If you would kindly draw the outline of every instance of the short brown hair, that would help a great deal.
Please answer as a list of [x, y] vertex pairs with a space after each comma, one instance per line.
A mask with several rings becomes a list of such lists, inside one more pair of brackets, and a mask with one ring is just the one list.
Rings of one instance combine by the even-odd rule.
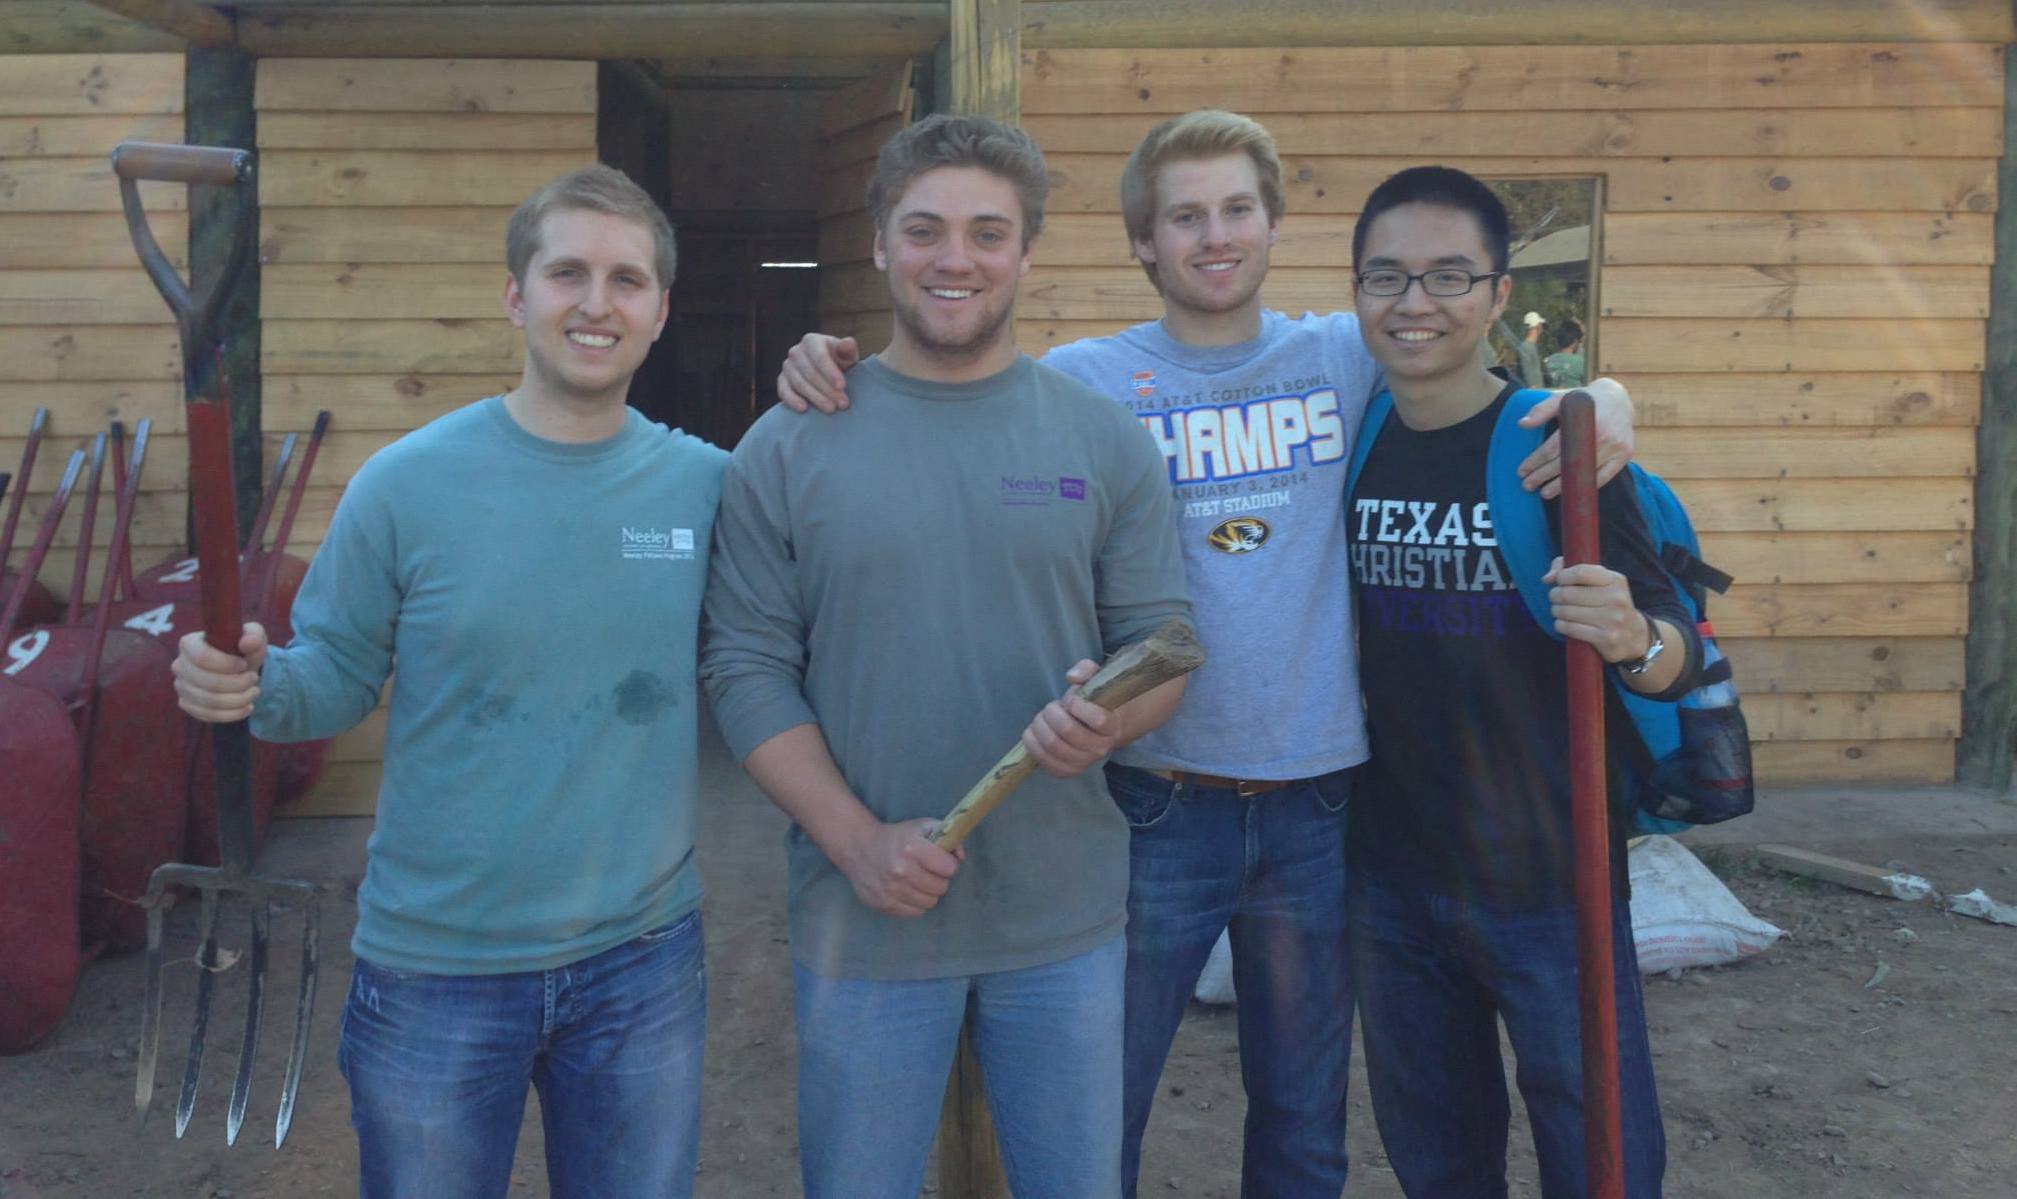
[[[1121, 176], [1121, 207], [1130, 244], [1151, 239], [1159, 203], [1156, 184], [1157, 170], [1171, 162], [1213, 158], [1243, 152], [1253, 161], [1259, 183], [1260, 199], [1271, 223], [1280, 221], [1285, 209], [1282, 169], [1272, 134], [1251, 118], [1224, 110], [1200, 109], [1165, 120], [1151, 129], [1128, 157]], [[1156, 276], [1151, 264], [1144, 263], [1152, 279]]]
[[675, 234], [671, 223], [656, 202], [623, 172], [603, 164], [576, 169], [549, 181], [518, 207], [508, 222], [506, 234], [506, 263], [513, 278], [523, 284], [525, 271], [540, 248], [542, 220], [552, 211], [595, 211], [630, 220], [650, 230], [654, 245], [653, 268], [659, 290], [672, 287], [677, 262]]
[[978, 167], [1011, 183], [1022, 207], [1024, 244], [1028, 244], [1041, 231], [1050, 179], [1040, 149], [1025, 131], [983, 116], [935, 114], [898, 132], [881, 147], [866, 192], [866, 205], [880, 232], [905, 191], [918, 176], [942, 167]]

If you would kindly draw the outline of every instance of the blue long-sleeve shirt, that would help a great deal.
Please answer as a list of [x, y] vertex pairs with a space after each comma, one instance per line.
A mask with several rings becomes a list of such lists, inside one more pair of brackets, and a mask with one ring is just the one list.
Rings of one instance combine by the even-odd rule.
[[393, 969], [467, 975], [551, 968], [584, 958], [679, 917], [699, 904], [700, 884], [694, 864], [696, 628], [725, 453], [631, 412], [624, 430], [607, 441], [582, 445], [547, 442], [523, 430], [495, 397], [444, 416], [372, 456], [349, 486], [293, 608], [294, 641], [267, 654], [252, 731], [270, 741], [329, 737], [362, 721], [397, 662], [385, 743], [384, 770], [353, 947], [359, 956]]

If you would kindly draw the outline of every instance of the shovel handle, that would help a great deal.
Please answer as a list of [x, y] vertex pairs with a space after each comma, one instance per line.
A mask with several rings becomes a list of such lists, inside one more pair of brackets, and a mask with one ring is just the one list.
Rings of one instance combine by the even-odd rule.
[[[1584, 1107], [1586, 1187], [1590, 1199], [1622, 1199], [1622, 1127], [1614, 963], [1611, 847], [1606, 757], [1603, 665], [1592, 644], [1572, 638], [1566, 640], [1568, 731], [1574, 862], [1573, 888], [1578, 932], [1578, 970]], [[1564, 397], [1560, 408], [1562, 477], [1561, 528], [1565, 566], [1599, 562], [1600, 544], [1593, 400], [1577, 390]]]
[[252, 158], [251, 152], [234, 148], [129, 141], [121, 144], [112, 152], [113, 171], [122, 179], [216, 186], [233, 186], [244, 182], [250, 177]]

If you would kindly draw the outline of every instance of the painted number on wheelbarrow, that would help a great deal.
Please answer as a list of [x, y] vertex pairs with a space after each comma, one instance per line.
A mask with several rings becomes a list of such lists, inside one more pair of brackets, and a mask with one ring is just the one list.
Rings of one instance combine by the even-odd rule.
[[197, 578], [199, 567], [199, 560], [194, 557], [176, 562], [175, 570], [161, 576], [158, 581], [163, 582], [186, 582]]
[[51, 642], [48, 630], [37, 630], [16, 639], [7, 646], [6, 653], [10, 663], [0, 673], [9, 676], [16, 675], [37, 659]]
[[140, 631], [159, 637], [169, 635], [173, 630], [173, 614], [176, 606], [171, 602], [139, 614], [124, 622], [123, 627]]

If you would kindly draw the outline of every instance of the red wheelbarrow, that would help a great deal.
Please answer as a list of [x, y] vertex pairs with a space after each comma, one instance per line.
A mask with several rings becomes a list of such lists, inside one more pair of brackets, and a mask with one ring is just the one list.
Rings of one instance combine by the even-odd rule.
[[[100, 434], [93, 446], [70, 605], [63, 621], [30, 629], [7, 645], [13, 680], [52, 695], [74, 719], [82, 768], [80, 925], [85, 943], [114, 952], [138, 949], [145, 941], [146, 915], [140, 904], [155, 868], [180, 854], [187, 811], [186, 771], [191, 726], [171, 704], [173, 651], [140, 632], [110, 627], [118, 561], [127, 543], [140, 474], [131, 470], [120, 494], [98, 602], [87, 622], [78, 599], [92, 546], [96, 488], [101, 479], [106, 439]], [[136, 459], [144, 454], [147, 437], [144, 425], [134, 443]]]
[[45, 514], [23, 570], [0, 599], [0, 641], [8, 651], [0, 670], [0, 1053], [18, 1053], [37, 1042], [58, 1024], [73, 994], [80, 962], [78, 930], [79, 798], [82, 776], [77, 731], [63, 702], [45, 690], [14, 681], [17, 665], [25, 669], [40, 650], [32, 635], [16, 641], [12, 634], [29, 589], [54, 536], [83, 461], [82, 452], [73, 454]]

